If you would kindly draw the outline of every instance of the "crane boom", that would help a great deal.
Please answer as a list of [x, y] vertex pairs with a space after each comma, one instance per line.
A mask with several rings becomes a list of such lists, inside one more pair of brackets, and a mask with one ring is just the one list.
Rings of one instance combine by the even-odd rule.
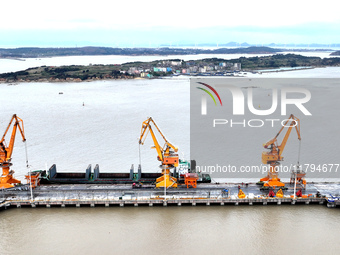
[[[177, 153], [178, 148], [169, 142], [159, 128], [153, 119], [150, 117], [143, 122], [139, 142], [139, 144], [143, 145], [148, 133], [147, 130], [149, 131], [152, 137], [154, 145], [155, 146], [151, 148], [155, 148], [158, 154], [157, 159], [162, 162], [161, 167], [163, 176], [159, 177], [156, 181], [156, 187], [177, 187], [177, 179], [171, 176], [170, 175], [170, 169], [178, 166], [179, 162], [179, 158]], [[155, 127], [166, 143], [161, 147], [158, 141], [152, 128], [151, 123]]]
[[[173, 165], [177, 168], [179, 162], [177, 154], [174, 153], [178, 151], [178, 148], [169, 142], [159, 128], [155, 122], [152, 118], [153, 117], [149, 117], [145, 122], [144, 120], [142, 127], [139, 142], [142, 146], [147, 136], [147, 132], [146, 132], [148, 129], [152, 137], [154, 144], [154, 148], [156, 149], [158, 156], [159, 161], [163, 162], [165, 164], [169, 165]], [[155, 135], [151, 126], [151, 122], [162, 137], [164, 139], [165, 143], [163, 147], [160, 146]]]
[[[300, 120], [292, 114], [285, 122], [275, 137], [263, 145], [265, 149], [269, 149], [269, 152], [267, 151], [262, 152], [262, 163], [270, 165], [270, 170], [267, 176], [259, 180], [262, 182], [266, 182], [263, 186], [284, 186], [278, 177], [278, 174], [275, 167], [281, 163], [278, 162], [283, 160], [282, 154], [287, 143], [289, 137], [294, 126], [297, 133], [299, 139], [301, 142]], [[285, 127], [288, 127], [287, 131], [281, 143], [282, 144], [278, 144], [277, 138], [282, 132]]]
[[146, 131], [149, 127], [149, 131], [153, 140], [155, 146], [153, 147], [156, 149], [158, 156], [161, 161], [163, 161], [162, 147], [159, 144], [153, 131], [151, 126], [150, 125], [150, 121], [153, 121], [152, 118], [149, 118], [149, 119], [143, 122], [141, 134], [140, 138], [139, 143], [143, 145], [145, 140], [145, 139], [143, 140], [142, 141], [144, 134], [146, 139], [147, 135]]
[[[13, 178], [14, 171], [10, 169], [12, 157], [17, 130], [18, 128], [20, 132], [24, 143], [26, 141], [23, 122], [15, 113], [11, 119], [0, 141], [0, 166], [2, 169], [2, 175], [0, 178], [0, 189], [14, 187], [13, 183], [14, 184], [22, 183], [20, 181]], [[9, 131], [12, 125], [13, 127], [10, 139], [7, 147], [6, 142], [6, 136]]]

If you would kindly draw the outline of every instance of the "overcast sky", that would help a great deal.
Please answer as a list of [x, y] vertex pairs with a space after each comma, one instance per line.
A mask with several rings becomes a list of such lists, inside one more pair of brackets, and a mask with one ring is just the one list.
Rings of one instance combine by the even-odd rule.
[[35, 0], [26, 1], [18, 0], [7, 1], [1, 5], [0, 26], [0, 47], [13, 46], [76, 46], [92, 45], [115, 46], [122, 46], [128, 44], [137, 46], [141, 44], [153, 46], [157, 44], [171, 43], [175, 45], [179, 43], [226, 43], [231, 41], [255, 43], [340, 43], [340, 35], [339, 31], [340, 19], [336, 2], [328, 0], [320, 1], [289, 0], [283, 1], [264, 0], [222, 1], [168, 1], [132, 0], [119, 2], [103, 0], [90, 1], [66, 0], [51, 1]]

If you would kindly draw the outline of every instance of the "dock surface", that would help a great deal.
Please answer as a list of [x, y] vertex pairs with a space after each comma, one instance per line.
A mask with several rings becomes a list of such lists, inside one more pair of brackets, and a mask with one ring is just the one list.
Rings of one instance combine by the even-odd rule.
[[[268, 192], [261, 191], [259, 186], [254, 184], [239, 186], [246, 195], [246, 198], [238, 198], [238, 185], [232, 184], [202, 184], [196, 189], [188, 189], [184, 186], [176, 189], [168, 189], [165, 194], [164, 189], [158, 189], [147, 187], [132, 189], [130, 185], [91, 185], [87, 184], [59, 185], [42, 185], [33, 190], [33, 200], [29, 190], [0, 190], [0, 209], [4, 209], [16, 207], [36, 207], [40, 206], [49, 207], [57, 206], [66, 207], [72, 206], [76, 207], [87, 206], [121, 206], [152, 206], [157, 205], [164, 206], [173, 205], [177, 206], [188, 205], [194, 206], [199, 205], [240, 205], [245, 204], [249, 205], [286, 204], [322, 204], [332, 208], [340, 205], [340, 201], [331, 197], [330, 194], [340, 194], [340, 184], [319, 183], [317, 184], [308, 184], [304, 193], [309, 196], [302, 198], [293, 197], [294, 191], [290, 186], [284, 193], [284, 198], [268, 197]], [[314, 196], [318, 191], [321, 195], [321, 197]]]

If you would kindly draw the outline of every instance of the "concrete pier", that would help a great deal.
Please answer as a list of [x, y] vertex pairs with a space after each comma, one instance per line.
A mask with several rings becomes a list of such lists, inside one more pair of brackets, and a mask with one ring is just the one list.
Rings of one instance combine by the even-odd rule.
[[[32, 203], [29, 191], [7, 191], [5, 190], [1, 192], [0, 203], [0, 210], [11, 208], [29, 207], [33, 208], [38, 207], [80, 207], [84, 206], [91, 207], [103, 206], [108, 207], [119, 207], [130, 206], [137, 207], [141, 205], [151, 206], [178, 206], [189, 205], [193, 206], [200, 205], [211, 206], [218, 205], [222, 206], [229, 205], [248, 205], [253, 206], [274, 204], [278, 205], [313, 204], [327, 205], [327, 207], [333, 207], [340, 206], [340, 201], [335, 199], [332, 200], [325, 197], [317, 197], [313, 195], [303, 198], [294, 198], [291, 191], [285, 191], [285, 195], [283, 198], [269, 197], [262, 193], [256, 185], [250, 186], [243, 189], [246, 195], [252, 193], [251, 199], [248, 197], [241, 199], [237, 197], [238, 188], [234, 185], [229, 187], [229, 194], [223, 192], [225, 185], [208, 185], [195, 189], [180, 188], [167, 190], [166, 198], [163, 190], [151, 188], [135, 189], [131, 189], [131, 185], [84, 185], [67, 185], [41, 186], [36, 188], [33, 192], [34, 199]], [[335, 190], [340, 189], [340, 184], [333, 184], [337, 185]], [[317, 187], [311, 186], [310, 190], [314, 189], [314, 194]], [[329, 192], [325, 190], [323, 193]]]
[[336, 207], [335, 203], [327, 203], [327, 207], [329, 208], [333, 208]]
[[287, 199], [232, 199], [226, 198], [224, 199], [183, 199], [165, 200], [161, 199], [141, 200], [129, 200], [121, 201], [117, 200], [107, 201], [108, 200], [103, 201], [99, 200], [95, 201], [78, 200], [68, 201], [62, 200], [50, 202], [51, 201], [35, 201], [32, 203], [28, 200], [19, 200], [7, 202], [0, 204], [0, 209], [11, 208], [29, 207], [34, 208], [43, 206], [49, 208], [52, 206], [59, 206], [63, 208], [72, 206], [77, 207], [85, 206], [96, 207], [96, 205], [101, 205], [107, 207], [116, 206], [120, 207], [129, 206], [137, 207], [140, 205], [146, 205], [151, 207], [155, 205], [170, 206], [181, 206], [184, 204], [195, 206], [199, 204], [208, 206], [217, 205], [223, 206], [228, 205], [234, 205], [236, 206], [244, 204], [252, 206], [262, 204], [260, 205], [274, 204], [278, 205], [285, 204], [289, 204], [293, 205], [298, 204], [315, 204], [322, 205], [327, 204], [328, 207], [336, 207], [336, 203], [332, 202], [328, 202], [325, 198], [307, 198]]

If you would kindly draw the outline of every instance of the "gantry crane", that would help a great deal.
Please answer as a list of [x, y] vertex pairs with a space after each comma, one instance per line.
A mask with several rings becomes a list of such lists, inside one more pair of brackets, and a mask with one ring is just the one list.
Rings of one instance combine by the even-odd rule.
[[[144, 121], [142, 126], [141, 133], [139, 141], [139, 144], [143, 145], [148, 133], [146, 131], [148, 130], [152, 137], [154, 145], [155, 146], [151, 147], [156, 149], [158, 155], [157, 158], [161, 163], [162, 173], [163, 175], [156, 180], [156, 188], [164, 187], [168, 188], [170, 187], [177, 188], [177, 179], [171, 176], [170, 175], [170, 169], [178, 166], [179, 162], [179, 157], [176, 153], [178, 150], [178, 148], [170, 143], [163, 134], [154, 121], [150, 116], [148, 119]], [[162, 148], [158, 142], [154, 132], [151, 126], [152, 123], [164, 140], [166, 142]]]
[[[291, 131], [294, 126], [298, 136], [298, 138], [301, 143], [300, 126], [300, 120], [291, 114], [275, 137], [263, 145], [265, 149], [270, 150], [262, 152], [262, 164], [270, 164], [270, 169], [268, 175], [260, 180], [261, 182], [265, 182], [264, 185], [266, 187], [284, 187], [286, 184], [282, 183], [278, 177], [278, 171], [276, 171], [276, 167], [280, 165], [279, 161], [283, 161], [282, 153], [284, 149], [291, 132]], [[288, 127], [287, 131], [280, 145], [278, 143], [277, 139], [285, 127]]]
[[[21, 182], [13, 177], [14, 171], [9, 169], [10, 168], [12, 164], [11, 162], [14, 145], [17, 130], [18, 128], [20, 132], [24, 143], [26, 140], [24, 133], [24, 127], [22, 119], [21, 119], [14, 114], [12, 117], [10, 122], [3, 136], [0, 141], [0, 168], [2, 168], [2, 175], [0, 178], [0, 189], [9, 188], [14, 187], [14, 184], [20, 184]], [[5, 138], [12, 125], [13, 125], [13, 127], [10, 139], [8, 146], [6, 144]]]

